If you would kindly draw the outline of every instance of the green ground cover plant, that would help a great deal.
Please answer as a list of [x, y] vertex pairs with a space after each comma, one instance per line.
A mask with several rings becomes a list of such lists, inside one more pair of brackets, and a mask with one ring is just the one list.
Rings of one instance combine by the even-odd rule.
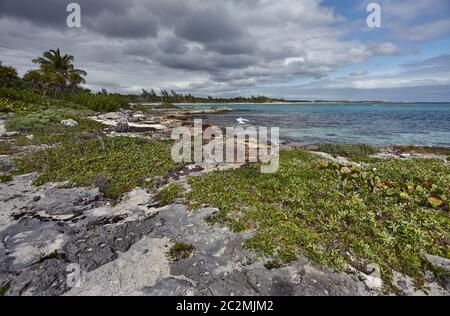
[[245, 244], [262, 256], [273, 258], [272, 262], [288, 262], [295, 259], [298, 254], [302, 254], [321, 264], [326, 264], [339, 269], [346, 269], [347, 263], [358, 268], [374, 262], [381, 266], [383, 279], [389, 280], [394, 270], [420, 279], [420, 272], [426, 270], [427, 265], [420, 255], [424, 252], [450, 258], [450, 240], [449, 227], [450, 167], [440, 160], [428, 159], [400, 160], [396, 159], [384, 160], [361, 167], [351, 168], [321, 160], [316, 155], [300, 150], [281, 151], [280, 171], [273, 174], [260, 174], [257, 164], [234, 170], [218, 171], [189, 179], [193, 190], [186, 194], [186, 200], [192, 210], [208, 205], [219, 208], [220, 212], [207, 220], [225, 224], [237, 231], [252, 229], [254, 234]]
[[338, 156], [350, 158], [352, 159], [365, 158], [371, 155], [376, 154], [379, 150], [372, 146], [365, 144], [322, 144], [318, 146], [318, 151], [328, 153], [335, 157]]
[[123, 137], [105, 137], [103, 138], [65, 142], [60, 146], [42, 151], [15, 161], [20, 174], [39, 170], [40, 176], [36, 179], [35, 184], [40, 185], [49, 182], [69, 181], [78, 186], [92, 186], [100, 177], [107, 180], [108, 185], [103, 188], [105, 195], [112, 199], [119, 199], [127, 192], [138, 186], [153, 187], [155, 178], [163, 176], [180, 165], [173, 162], [170, 155], [172, 143], [168, 141], [147, 141], [142, 139]]
[[169, 250], [167, 254], [170, 260], [174, 261], [178, 261], [184, 259], [189, 258], [195, 249], [196, 248], [192, 245], [179, 242], [176, 242]]
[[155, 198], [159, 203], [160, 206], [164, 206], [168, 205], [173, 204], [176, 199], [184, 192], [183, 188], [180, 184], [176, 183], [171, 183], [165, 187], [160, 191], [158, 193]]
[[[14, 131], [19, 131], [24, 133], [15, 139], [16, 146], [22, 146], [44, 144], [53, 144], [74, 138], [86, 138], [93, 135], [106, 127], [102, 124], [84, 117], [91, 112], [73, 110], [69, 109], [63, 110], [61, 109], [51, 108], [43, 111], [27, 113], [17, 114], [12, 118], [6, 121], [5, 126], [7, 130]], [[61, 120], [73, 119], [79, 124], [74, 127], [68, 127], [61, 124]], [[33, 135], [33, 137], [28, 137], [28, 135]]]

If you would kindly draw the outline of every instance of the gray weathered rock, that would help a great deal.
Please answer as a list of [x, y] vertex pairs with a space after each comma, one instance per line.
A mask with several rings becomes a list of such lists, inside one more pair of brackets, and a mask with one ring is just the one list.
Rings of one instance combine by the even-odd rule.
[[431, 264], [435, 266], [448, 272], [450, 272], [450, 259], [448, 259], [441, 257], [428, 254], [424, 254], [424, 258]]
[[44, 261], [40, 264], [30, 267], [17, 276], [10, 284], [7, 295], [12, 296], [26, 295], [45, 296], [54, 296], [61, 295], [70, 289], [67, 286], [67, 274], [66, 269], [68, 264], [65, 260], [53, 258]]
[[142, 118], [137, 116], [133, 116], [128, 118], [128, 122], [133, 123], [138, 123], [144, 119]]
[[125, 133], [130, 131], [130, 128], [127, 122], [120, 121], [122, 122], [117, 123], [116, 127], [114, 128], [115, 132], [121, 133]]
[[62, 124], [64, 126], [70, 127], [74, 127], [79, 125], [78, 122], [72, 119], [66, 119], [68, 120], [63, 120], [59, 123]]
[[68, 260], [79, 264], [83, 270], [88, 272], [94, 270], [107, 263], [117, 258], [117, 252], [125, 252], [134, 244], [145, 236], [150, 234], [153, 230], [156, 224], [151, 219], [144, 221], [129, 222], [119, 225], [101, 226], [93, 230], [86, 231], [76, 235], [76, 237], [65, 245], [63, 250]]
[[51, 188], [46, 190], [33, 207], [31, 207], [31, 211], [38, 212], [43, 212], [49, 215], [73, 215], [78, 214], [88, 209], [90, 209], [98, 205], [98, 202], [102, 200], [103, 196], [98, 188], [91, 189], [87, 188], [79, 188], [61, 189]]
[[7, 138], [12, 137], [16, 137], [20, 135], [20, 132], [14, 131], [10, 131], [12, 132], [4, 132], [1, 134], [0, 135], [2, 137]]
[[122, 113], [118, 112], [111, 112], [107, 113], [101, 116], [103, 117], [103, 118], [112, 120], [116, 120], [123, 119], [124, 117], [124, 115]]

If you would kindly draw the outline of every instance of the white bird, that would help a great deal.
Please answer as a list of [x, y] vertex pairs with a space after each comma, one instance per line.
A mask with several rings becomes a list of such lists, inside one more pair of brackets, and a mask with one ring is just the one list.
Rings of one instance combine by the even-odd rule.
[[251, 121], [247, 119], [245, 119], [241, 117], [240, 117], [237, 119], [236, 120], [239, 124], [243, 124], [250, 123]]

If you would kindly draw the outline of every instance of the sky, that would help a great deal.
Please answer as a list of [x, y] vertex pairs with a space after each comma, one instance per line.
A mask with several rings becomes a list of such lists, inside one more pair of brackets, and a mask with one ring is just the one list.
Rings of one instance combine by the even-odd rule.
[[[77, 1], [81, 8], [81, 28], [69, 28], [66, 23], [67, 15], [66, 8], [70, 1], [60, 0], [0, 0], [0, 62], [15, 66], [21, 74], [37, 66], [30, 61], [50, 49], [60, 48], [64, 52], [75, 56], [75, 66], [88, 72], [86, 87], [94, 91], [104, 88], [110, 92], [140, 93], [142, 89], [173, 89], [178, 92], [204, 96], [222, 97], [260, 95], [290, 99], [325, 99], [450, 102], [450, 0], [338, 0], [81, 0]], [[381, 28], [368, 28], [366, 7], [369, 2], [377, 2], [381, 8]]]

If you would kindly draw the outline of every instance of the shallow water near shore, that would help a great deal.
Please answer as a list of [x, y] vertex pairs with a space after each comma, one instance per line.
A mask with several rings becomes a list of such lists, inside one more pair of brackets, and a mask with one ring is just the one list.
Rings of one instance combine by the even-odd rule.
[[256, 126], [279, 127], [281, 139], [307, 144], [326, 143], [363, 143], [375, 145], [405, 144], [435, 146], [450, 146], [450, 103], [295, 103], [285, 104], [200, 104], [181, 105], [187, 108], [230, 108], [234, 111], [220, 114], [210, 114], [198, 116], [203, 119], [205, 124], [216, 124], [222, 126], [238, 126], [236, 119], [241, 117], [250, 120], [252, 125]]

